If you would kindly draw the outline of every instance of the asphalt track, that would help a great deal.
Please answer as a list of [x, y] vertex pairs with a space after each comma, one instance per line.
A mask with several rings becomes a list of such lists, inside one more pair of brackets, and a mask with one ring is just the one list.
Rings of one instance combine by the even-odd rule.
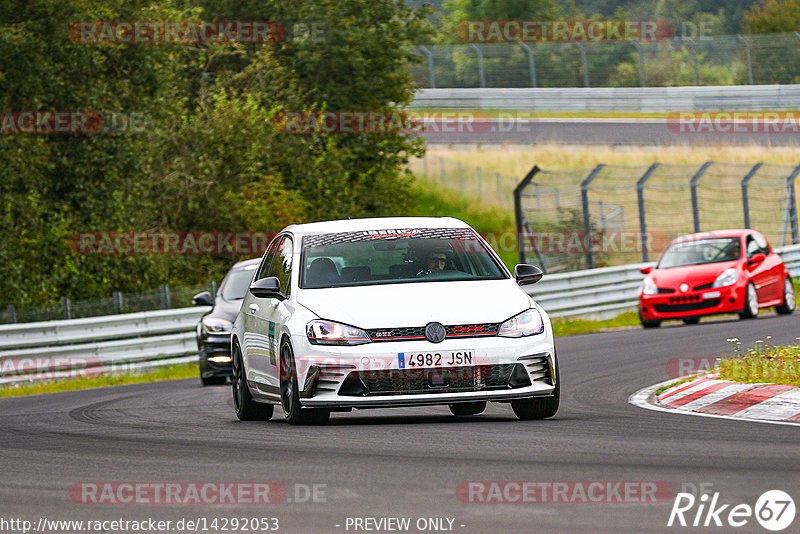
[[626, 146], [699, 145], [756, 145], [774, 147], [800, 147], [800, 133], [789, 129], [782, 133], [770, 132], [728, 132], [716, 131], [710, 134], [707, 128], [699, 133], [678, 132], [676, 127], [670, 128], [664, 119], [611, 118], [499, 118], [479, 120], [459, 126], [455, 120], [430, 122], [424, 135], [428, 145], [456, 145], [460, 144], [513, 145], [548, 144]]
[[[553, 420], [518, 422], [507, 405], [491, 405], [485, 414], [458, 420], [444, 408], [367, 410], [335, 415], [327, 427], [291, 427], [277, 413], [270, 422], [239, 423], [233, 414], [229, 387], [200, 387], [199, 379], [126, 386], [0, 400], [0, 518], [97, 519], [278, 517], [282, 533], [355, 532], [344, 528], [348, 517], [412, 517], [454, 517], [454, 531], [459, 533], [620, 532], [694, 531], [688, 528], [666, 528], [672, 501], [656, 504], [602, 504], [574, 503], [478, 504], [459, 501], [456, 486], [465, 481], [666, 481], [676, 493], [691, 483], [720, 493], [720, 503], [754, 505], [759, 494], [772, 488], [787, 491], [800, 505], [800, 428], [656, 412], [632, 406], [626, 401], [634, 391], [667, 379], [667, 362], [676, 355], [718, 355], [727, 352], [726, 338], [737, 337], [746, 345], [771, 334], [775, 343], [791, 343], [800, 333], [800, 315], [776, 316], [773, 311], [753, 321], [725, 320], [692, 326], [666, 325], [658, 330], [631, 329], [557, 339], [564, 392], [560, 411]], [[298, 484], [324, 484], [324, 504], [288, 502], [268, 505], [119, 505], [77, 504], [67, 493], [71, 485], [85, 481], [144, 482], [238, 481], [277, 482], [287, 486], [291, 500]], [[753, 518], [736, 532], [765, 532]], [[797, 532], [800, 516], [786, 532]], [[706, 531], [726, 532], [733, 529], [709, 527]]]

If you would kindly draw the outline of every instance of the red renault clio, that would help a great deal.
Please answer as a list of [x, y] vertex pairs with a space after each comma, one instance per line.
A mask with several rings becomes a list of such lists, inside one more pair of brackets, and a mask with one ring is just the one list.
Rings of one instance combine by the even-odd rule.
[[660, 258], [655, 268], [645, 267], [640, 271], [647, 275], [639, 292], [639, 312], [641, 323], [645, 328], [658, 327], [663, 320], [680, 319], [687, 324], [697, 324], [701, 316], [726, 313], [738, 313], [742, 319], [757, 317], [759, 309], [774, 306], [779, 314], [791, 314], [796, 306], [790, 275], [781, 258], [775, 254], [762, 234], [752, 230], [725, 230], [687, 235], [674, 239]]

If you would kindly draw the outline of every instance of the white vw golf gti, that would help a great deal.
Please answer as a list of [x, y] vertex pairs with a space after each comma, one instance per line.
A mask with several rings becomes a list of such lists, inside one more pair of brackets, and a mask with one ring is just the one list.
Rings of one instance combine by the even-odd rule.
[[448, 405], [454, 415], [473, 415], [483, 412], [488, 401], [509, 403], [520, 420], [553, 417], [560, 403], [560, 378], [549, 316], [519, 286], [538, 282], [543, 272], [531, 265], [517, 265], [513, 276], [486, 242], [467, 224], [454, 218], [377, 218], [300, 224], [287, 227], [270, 243], [252, 280], [232, 330], [233, 397], [236, 414], [240, 420], [267, 420], [272, 416], [273, 406], [279, 403], [289, 424], [325, 424], [332, 411], [405, 406]]

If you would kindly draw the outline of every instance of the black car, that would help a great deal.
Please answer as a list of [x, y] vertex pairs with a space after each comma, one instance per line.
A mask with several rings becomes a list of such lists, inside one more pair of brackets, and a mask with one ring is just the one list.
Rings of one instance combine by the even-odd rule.
[[230, 334], [232, 326], [255, 271], [261, 260], [257, 258], [236, 263], [225, 276], [215, 296], [206, 291], [193, 296], [194, 305], [213, 306], [209, 313], [203, 316], [196, 329], [199, 354], [200, 377], [203, 385], [215, 385], [224, 384], [231, 375], [231, 349]]

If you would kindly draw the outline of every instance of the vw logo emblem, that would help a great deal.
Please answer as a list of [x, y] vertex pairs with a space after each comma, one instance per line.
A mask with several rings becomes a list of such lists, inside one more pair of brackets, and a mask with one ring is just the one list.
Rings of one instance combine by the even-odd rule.
[[437, 322], [432, 322], [427, 324], [425, 328], [425, 336], [427, 340], [433, 343], [439, 343], [443, 341], [446, 336], [446, 332], [445, 327], [441, 324]]
[[689, 287], [688, 284], [684, 283], [682, 284], [681, 284], [679, 288], [681, 292], [685, 292], [687, 291]]

